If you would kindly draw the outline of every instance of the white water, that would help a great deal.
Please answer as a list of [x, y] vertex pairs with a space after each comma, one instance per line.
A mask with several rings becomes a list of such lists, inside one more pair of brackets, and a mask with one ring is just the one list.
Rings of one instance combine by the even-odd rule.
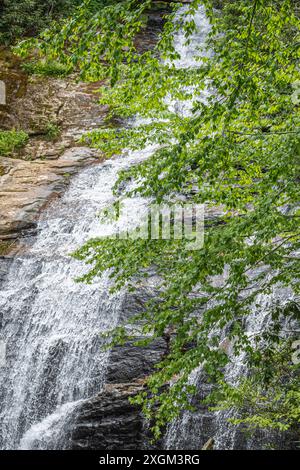
[[[187, 39], [183, 31], [179, 30], [174, 39], [174, 49], [180, 54], [180, 58], [176, 59], [171, 63], [178, 69], [196, 68], [201, 65], [201, 61], [200, 57], [207, 57], [210, 55], [210, 51], [205, 51], [205, 42], [211, 29], [210, 24], [203, 7], [199, 7], [193, 18], [196, 26], [196, 31], [189, 37], [189, 41], [187, 44]], [[185, 87], [183, 91], [187, 91], [193, 95], [189, 100], [181, 101], [175, 100], [170, 96], [166, 96], [166, 101], [169, 107], [170, 111], [180, 115], [187, 116], [191, 115], [191, 111], [194, 105], [197, 101], [206, 102], [207, 97], [211, 95], [211, 92], [208, 87], [200, 92], [193, 86], [190, 86], [186, 89]], [[185, 13], [188, 8], [186, 5], [178, 10], [176, 17], [177, 21], [189, 20], [190, 18]]]

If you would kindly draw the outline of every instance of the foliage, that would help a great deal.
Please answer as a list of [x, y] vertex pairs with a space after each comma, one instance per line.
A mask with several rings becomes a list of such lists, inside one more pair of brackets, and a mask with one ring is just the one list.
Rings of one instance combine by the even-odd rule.
[[0, 44], [9, 44], [15, 42], [16, 39], [26, 36], [31, 36], [36, 34], [49, 25], [54, 19], [58, 19], [71, 13], [76, 6], [80, 3], [80, 0], [3, 0], [0, 5]]
[[51, 60], [53, 61], [46, 61], [40, 60], [38, 61], [34, 61], [24, 62], [22, 65], [23, 70], [30, 74], [33, 74], [41, 76], [56, 77], [66, 77], [71, 71], [66, 65], [62, 64], [57, 61]]
[[[40, 53], [80, 67], [84, 78], [93, 80], [111, 77], [111, 83], [103, 88], [101, 102], [109, 105], [112, 115], [129, 117], [138, 114], [145, 118], [154, 118], [156, 123], [120, 130], [101, 130], [87, 136], [92, 144], [112, 154], [118, 152], [122, 146], [133, 149], [152, 143], [159, 144], [151, 157], [121, 174], [119, 181], [134, 177], [138, 184], [135, 194], [152, 197], [157, 202], [177, 200], [179, 194], [187, 194], [190, 202], [206, 204], [207, 208], [220, 206], [224, 213], [216, 220], [206, 220], [205, 243], [201, 250], [187, 251], [186, 240], [121, 240], [99, 239], [90, 240], [76, 253], [76, 257], [91, 264], [91, 271], [81, 279], [88, 282], [109, 268], [118, 288], [126, 283], [133, 288], [143, 279], [150, 267], [154, 267], [163, 281], [159, 296], [150, 302], [139, 318], [141, 333], [159, 337], [170, 330], [170, 354], [164, 358], [148, 381], [149, 392], [143, 392], [137, 399], [149, 419], [155, 413], [154, 433], [159, 436], [163, 425], [190, 405], [190, 394], [194, 392], [188, 381], [191, 372], [201, 364], [208, 375], [219, 384], [231, 403], [230, 390], [224, 382], [223, 368], [231, 359], [218, 348], [222, 330], [229, 331], [229, 339], [235, 339], [234, 354], [246, 353], [250, 367], [256, 357], [263, 357], [245, 333], [248, 316], [260, 295], [271, 293], [280, 284], [299, 294], [299, 260], [296, 254], [299, 249], [299, 103], [294, 98], [294, 85], [299, 77], [299, 21], [295, 2], [291, 0], [234, 0], [224, 3], [222, 14], [215, 12], [211, 0], [193, 0], [182, 15], [168, 17], [160, 40], [152, 51], [139, 54], [134, 41], [136, 34], [144, 25], [144, 14], [152, 2], [127, 0], [106, 7], [94, 14], [89, 8], [89, 2], [84, 2], [71, 21], [66, 22], [60, 32], [53, 29], [42, 36], [41, 40], [21, 45], [19, 50], [25, 54], [33, 47], [39, 48]], [[200, 4], [204, 4], [212, 26], [207, 47], [214, 51], [209, 58], [199, 51], [199, 67], [179, 69], [173, 65], [179, 54], [174, 49], [173, 38], [176, 31], [182, 27], [188, 41], [196, 26], [193, 17]], [[270, 306], [269, 315], [273, 329], [266, 340], [271, 346], [283, 320], [292, 318], [281, 305]], [[194, 101], [190, 116], [173, 113], [167, 106], [166, 97]], [[298, 403], [298, 395], [280, 382], [279, 403]], [[125, 326], [114, 331], [114, 341], [125, 341], [127, 333]], [[247, 398], [250, 380], [242, 386], [239, 399]], [[215, 92], [206, 100], [201, 99], [201, 92], [208, 87]], [[215, 285], [213, 278], [223, 275], [223, 283]], [[263, 424], [271, 426], [269, 416]], [[292, 415], [298, 421], [298, 412]], [[262, 387], [254, 392], [261, 394]]]
[[[8, 254], [11, 249], [13, 245], [13, 242], [11, 241], [6, 241], [0, 240], [0, 256], [6, 256]], [[1, 172], [0, 175], [1, 177]]]
[[10, 156], [14, 151], [23, 147], [27, 142], [28, 138], [28, 134], [23, 131], [10, 130], [12, 131], [0, 131], [0, 156]]
[[284, 431], [291, 429], [298, 429], [300, 421], [300, 409], [299, 404], [300, 396], [299, 387], [300, 383], [299, 364], [291, 364], [291, 354], [292, 346], [289, 341], [281, 342], [277, 346], [264, 350], [262, 359], [257, 363], [252, 365], [248, 377], [242, 377], [239, 384], [235, 386], [226, 383], [222, 383], [222, 387], [209, 397], [210, 402], [213, 399], [219, 403], [218, 410], [223, 409], [230, 409], [234, 417], [229, 420], [236, 425], [243, 425], [248, 430], [254, 431], [260, 428], [264, 429], [269, 428]]
[[59, 126], [56, 123], [52, 122], [48, 122], [45, 129], [47, 139], [50, 140], [54, 140], [58, 138], [61, 132], [61, 130]]
[[[143, 14], [152, 1], [140, 2], [129, 0], [118, 1], [110, 0], [84, 0], [70, 20], [66, 20], [63, 24], [55, 24], [41, 35], [41, 40], [33, 39], [21, 42], [15, 50], [20, 56], [25, 56], [31, 51], [40, 52], [42, 56], [46, 55], [50, 60], [57, 59], [69, 67], [79, 67], [82, 72], [82, 78], [90, 80], [106, 76], [110, 76], [113, 82], [116, 78], [117, 69], [115, 65], [124, 59], [129, 58], [134, 50], [134, 41], [137, 33], [144, 24]], [[106, 66], [111, 63], [111, 67]]]

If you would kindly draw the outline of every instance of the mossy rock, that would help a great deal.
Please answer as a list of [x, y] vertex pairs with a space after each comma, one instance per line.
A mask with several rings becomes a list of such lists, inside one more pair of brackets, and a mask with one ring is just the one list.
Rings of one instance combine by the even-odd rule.
[[0, 256], [4, 256], [8, 255], [12, 247], [12, 241], [1, 241], [0, 239]]
[[1, 164], [0, 167], [0, 177], [4, 175], [5, 175], [6, 172], [5, 169]]

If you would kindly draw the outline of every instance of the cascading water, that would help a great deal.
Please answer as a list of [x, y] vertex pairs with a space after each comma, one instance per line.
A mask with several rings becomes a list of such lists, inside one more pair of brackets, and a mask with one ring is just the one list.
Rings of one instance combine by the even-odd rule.
[[29, 251], [15, 258], [0, 294], [1, 328], [1, 340], [6, 343], [6, 365], [0, 369], [1, 402], [0, 425], [1, 430], [0, 445], [2, 449], [31, 448], [52, 448], [64, 446], [59, 430], [80, 401], [97, 393], [102, 386], [108, 354], [101, 349], [101, 334], [117, 324], [122, 301], [122, 293], [109, 295], [110, 283], [108, 273], [90, 285], [77, 284], [73, 279], [84, 273], [85, 267], [68, 255], [76, 248], [92, 237], [113, 233], [116, 228], [113, 224], [105, 225], [100, 223], [98, 213], [113, 201], [112, 189], [120, 169], [136, 162], [150, 153], [147, 149], [138, 154], [133, 152], [125, 159], [119, 158], [84, 170], [74, 179], [65, 195], [49, 208], [38, 223], [38, 236]]

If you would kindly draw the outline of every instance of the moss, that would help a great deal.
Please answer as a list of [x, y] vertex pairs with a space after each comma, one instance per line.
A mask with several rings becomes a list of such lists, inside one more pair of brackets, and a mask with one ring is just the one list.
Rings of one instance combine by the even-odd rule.
[[3, 166], [1, 164], [0, 167], [0, 177], [4, 175], [5, 174], [5, 170]]
[[28, 134], [23, 131], [10, 130], [12, 131], [0, 131], [0, 156], [11, 156], [13, 152], [23, 147], [27, 143], [28, 139]]

